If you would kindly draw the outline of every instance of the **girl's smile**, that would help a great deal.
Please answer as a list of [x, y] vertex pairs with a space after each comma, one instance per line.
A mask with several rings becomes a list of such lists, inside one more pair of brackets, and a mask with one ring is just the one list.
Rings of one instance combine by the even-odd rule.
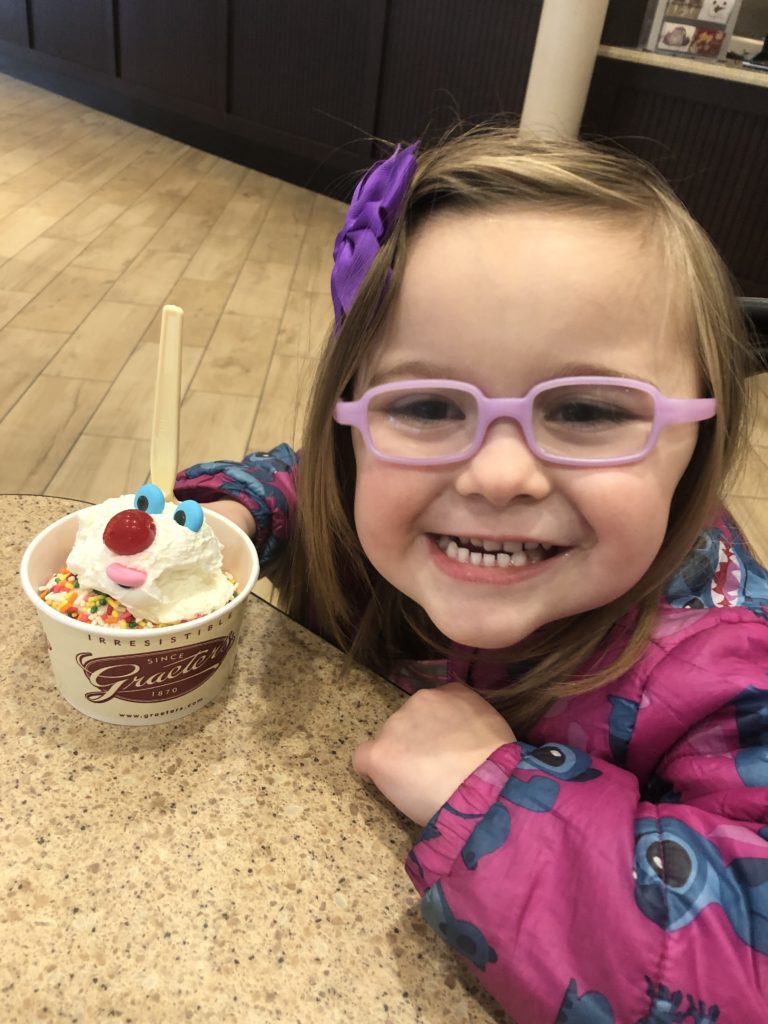
[[[621, 466], [577, 467], [544, 462], [532, 454], [516, 422], [504, 418], [491, 424], [477, 453], [463, 461], [439, 466], [398, 465], [377, 460], [353, 429], [357, 471], [355, 513], [357, 532], [369, 560], [385, 578], [423, 607], [441, 633], [455, 642], [492, 649], [512, 645], [546, 623], [606, 604], [627, 592], [647, 571], [663, 542], [672, 495], [696, 445], [696, 424], [674, 424], [663, 431], [655, 448], [640, 462]], [[403, 282], [386, 325], [380, 350], [356, 383], [356, 397], [374, 382], [404, 380], [415, 375], [469, 382], [491, 397], [523, 395], [537, 383], [562, 376], [607, 374], [649, 381], [668, 397], [697, 397], [697, 379], [687, 337], [681, 335], [659, 256], [635, 226], [572, 214], [519, 209], [493, 213], [448, 213], [434, 217], [411, 240]]]
[[500, 586], [515, 585], [539, 573], [552, 568], [548, 563], [567, 554], [569, 549], [556, 547], [550, 544], [543, 545], [533, 541], [508, 540], [502, 541], [440, 535], [429, 538], [435, 547], [434, 558], [439, 569], [454, 579]]
[[498, 568], [521, 567], [539, 562], [556, 554], [557, 550], [552, 543], [529, 540], [502, 540], [461, 537], [453, 537], [442, 534], [437, 539], [438, 547], [452, 560], [462, 563]]

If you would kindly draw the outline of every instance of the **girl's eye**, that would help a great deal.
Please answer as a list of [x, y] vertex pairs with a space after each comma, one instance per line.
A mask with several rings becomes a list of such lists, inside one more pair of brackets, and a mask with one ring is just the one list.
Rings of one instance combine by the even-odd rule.
[[151, 514], [158, 514], [162, 512], [165, 506], [165, 499], [162, 491], [157, 485], [149, 483], [142, 486], [136, 493], [134, 499], [134, 507], [139, 510], [147, 512]]
[[415, 423], [432, 423], [437, 424], [449, 421], [463, 420], [465, 416], [461, 408], [453, 401], [444, 397], [424, 395], [425, 396], [411, 396], [396, 400], [390, 404], [387, 410], [390, 417], [396, 421]]
[[595, 426], [627, 423], [636, 419], [636, 415], [630, 410], [614, 405], [592, 401], [578, 400], [572, 400], [555, 406], [548, 410], [547, 419], [567, 425], [584, 426]]
[[204, 518], [203, 510], [199, 503], [193, 500], [185, 500], [178, 506], [173, 515], [173, 519], [180, 525], [184, 526], [194, 532], [198, 532], [203, 524]]

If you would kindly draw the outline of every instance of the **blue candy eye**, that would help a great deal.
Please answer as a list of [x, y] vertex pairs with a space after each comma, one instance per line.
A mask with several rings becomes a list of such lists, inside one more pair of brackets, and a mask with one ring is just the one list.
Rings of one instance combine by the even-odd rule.
[[174, 520], [179, 524], [189, 529], [194, 532], [198, 532], [203, 524], [204, 518], [203, 510], [199, 503], [193, 500], [184, 500], [178, 507], [173, 515]]
[[134, 500], [134, 507], [139, 510], [147, 512], [151, 514], [158, 514], [163, 511], [165, 504], [165, 499], [162, 491], [157, 485], [149, 483], [144, 485], [136, 492]]

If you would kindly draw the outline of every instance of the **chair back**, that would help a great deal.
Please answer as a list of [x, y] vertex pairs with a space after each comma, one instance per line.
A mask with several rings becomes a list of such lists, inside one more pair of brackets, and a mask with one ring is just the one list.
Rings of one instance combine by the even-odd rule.
[[752, 373], [756, 374], [768, 372], [768, 298], [752, 297], [742, 297], [740, 301], [750, 333], [753, 342], [755, 358]]

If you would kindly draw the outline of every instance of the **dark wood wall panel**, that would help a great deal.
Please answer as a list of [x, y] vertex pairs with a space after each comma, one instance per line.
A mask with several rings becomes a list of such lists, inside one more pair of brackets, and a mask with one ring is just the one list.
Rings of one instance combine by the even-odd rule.
[[0, 0], [0, 39], [23, 46], [29, 45], [26, 5], [26, 0]]
[[226, 106], [227, 30], [227, 0], [123, 0], [119, 5], [120, 75], [126, 80], [167, 95], [224, 111]]
[[43, 53], [113, 75], [116, 70], [112, 0], [28, 0], [32, 30], [32, 46]]
[[645, 13], [649, 0], [610, 0], [606, 14], [601, 40], [602, 44], [632, 47], [638, 46]]
[[386, 8], [386, 0], [340, 0], [313, 4], [303, 0], [231, 0], [230, 73], [231, 113], [294, 136], [366, 153], [370, 152], [369, 136], [373, 133]]
[[696, 219], [705, 227], [745, 293], [768, 297], [768, 90], [730, 81], [599, 58], [594, 75], [584, 119], [584, 134], [618, 140], [623, 146], [653, 163], [670, 183]]
[[389, 140], [406, 140], [438, 134], [458, 119], [475, 121], [500, 113], [520, 114], [543, 0], [408, 0], [391, 0], [387, 31], [376, 134]]

